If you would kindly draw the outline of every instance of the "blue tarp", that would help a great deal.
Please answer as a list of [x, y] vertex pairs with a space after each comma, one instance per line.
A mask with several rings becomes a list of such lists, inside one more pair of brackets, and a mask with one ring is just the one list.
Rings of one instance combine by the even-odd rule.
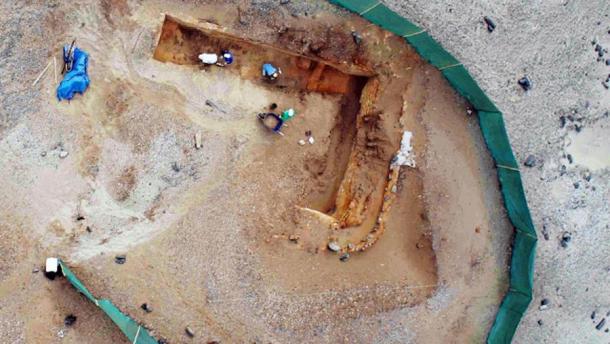
[[[57, 89], [57, 97], [60, 101], [63, 99], [71, 100], [74, 96], [75, 93], [83, 94], [88, 87], [90, 82], [87, 72], [88, 58], [88, 54], [84, 51], [78, 48], [74, 48], [74, 59], [72, 69], [65, 74]], [[64, 47], [64, 55], [66, 52], [66, 47]]]

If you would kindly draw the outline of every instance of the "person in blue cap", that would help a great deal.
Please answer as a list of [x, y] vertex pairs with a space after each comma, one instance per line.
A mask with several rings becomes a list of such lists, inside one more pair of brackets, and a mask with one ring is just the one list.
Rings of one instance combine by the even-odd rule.
[[228, 65], [232, 64], [234, 58], [232, 53], [228, 50], [223, 50], [221, 56], [225, 64]]
[[262, 73], [263, 77], [271, 81], [276, 80], [282, 72], [281, 71], [278, 67], [276, 67], [270, 63], [266, 63], [262, 65]]

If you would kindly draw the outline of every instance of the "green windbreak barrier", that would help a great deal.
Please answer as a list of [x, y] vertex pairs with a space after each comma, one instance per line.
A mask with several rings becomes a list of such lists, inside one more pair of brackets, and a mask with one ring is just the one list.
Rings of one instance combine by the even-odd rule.
[[422, 29], [395, 13], [377, 0], [329, 0], [330, 2], [341, 6], [358, 14], [375, 24], [405, 39], [418, 53], [422, 58], [440, 70], [443, 75], [457, 92], [472, 104], [478, 113], [480, 126], [487, 146], [498, 167], [498, 176], [506, 209], [510, 220], [516, 230], [513, 246], [511, 261], [509, 290], [503, 300], [487, 338], [487, 343], [510, 343], [520, 321], [532, 298], [533, 275], [535, 252], [537, 237], [530, 214], [522, 184], [517, 162], [513, 154], [501, 112], [477, 84], [465, 67]]
[[157, 340], [152, 337], [148, 332], [148, 331], [131, 318], [120, 311], [117, 307], [113, 305], [111, 301], [103, 299], [96, 299], [62, 260], [58, 260], [63, 274], [70, 283], [89, 300], [104, 311], [107, 316], [115, 323], [130, 341], [131, 343], [138, 344], [158, 344]]

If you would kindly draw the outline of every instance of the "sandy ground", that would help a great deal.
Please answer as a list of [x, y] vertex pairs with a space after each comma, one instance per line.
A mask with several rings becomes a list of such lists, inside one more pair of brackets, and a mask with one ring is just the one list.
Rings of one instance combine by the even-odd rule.
[[[511, 232], [500, 204], [495, 171], [481, 139], [476, 118], [466, 114], [466, 106], [434, 69], [421, 62], [401, 41], [324, 2], [293, 1], [284, 7], [273, 1], [246, 3], [103, 2], [81, 4], [8, 2], [1, 4], [2, 26], [0, 97], [2, 120], [0, 135], [1, 217], [0, 333], [12, 343], [101, 343], [125, 341], [115, 327], [63, 281], [50, 282], [32, 271], [49, 255], [63, 256], [95, 294], [112, 299], [119, 307], [172, 343], [219, 340], [223, 342], [483, 342], [506, 286], [508, 248]], [[606, 141], [608, 97], [599, 81], [607, 70], [594, 60], [587, 29], [601, 37], [606, 26], [577, 27], [582, 33], [582, 54], [569, 44], [561, 45], [567, 78], [546, 80], [538, 67], [558, 61], [497, 58], [512, 51], [522, 57], [518, 42], [505, 41], [506, 49], [490, 49], [498, 38], [543, 35], [535, 25], [509, 27], [516, 6], [495, 10], [500, 28], [489, 36], [480, 23], [481, 5], [469, 4], [441, 9], [435, 2], [397, 7], [441, 40], [462, 59], [506, 114], [508, 127], [519, 159], [534, 153], [542, 162], [523, 173], [537, 227], [547, 229], [550, 240], [541, 243], [536, 304], [543, 296], [551, 299], [551, 310], [529, 313], [516, 339], [520, 342], [594, 341], [602, 338], [587, 315], [597, 309], [597, 321], [609, 308], [602, 291], [608, 280], [606, 248], [608, 192]], [[153, 56], [165, 12], [193, 23], [217, 23], [240, 36], [272, 44], [285, 29], [301, 27], [280, 38], [282, 48], [311, 55], [303, 46], [341, 67], [343, 56], [364, 56], [379, 72], [380, 91], [372, 98], [370, 115], [382, 111], [369, 129], [362, 120], [345, 118], [354, 98], [295, 89], [296, 81], [279, 90], [256, 81], [247, 63], [225, 70], [157, 61]], [[70, 103], [55, 102], [53, 72], [48, 72], [34, 88], [31, 83], [61, 45], [73, 36], [90, 54], [91, 89]], [[374, 246], [342, 263], [324, 248], [329, 238], [338, 235], [342, 244], [363, 237], [387, 200], [393, 200], [385, 215], [385, 232]], [[404, 129], [413, 130], [417, 169], [401, 169], [395, 194], [383, 192], [389, 164]], [[272, 102], [296, 108], [298, 114], [280, 138], [265, 131], [253, 117]], [[327, 227], [328, 218], [303, 207], [347, 218], [339, 235]], [[513, 82], [527, 68], [535, 88], [524, 95]], [[333, 210], [333, 198], [354, 189], [353, 206]], [[586, 273], [599, 280], [575, 291], [573, 279]], [[351, 44], [350, 30], [362, 33], [364, 54]], [[588, 73], [590, 80], [573, 89], [568, 86], [581, 70]], [[558, 239], [566, 229], [574, 236], [567, 249], [560, 248]], [[68, 312], [79, 316], [75, 326], [66, 329], [61, 322]], [[312, 130], [316, 144], [299, 146], [307, 130]], [[203, 148], [193, 149], [193, 135], [202, 132]], [[112, 260], [118, 253], [127, 254], [127, 264], [118, 265]], [[559, 130], [559, 116], [578, 111]], [[321, 35], [334, 43], [328, 48], [312, 39]], [[197, 333], [192, 340], [183, 334], [187, 324]], [[600, 5], [581, 5], [599, 17]], [[563, 10], [562, 4], [544, 5], [552, 13]], [[147, 315], [138, 306], [146, 301], [154, 310]], [[575, 322], [570, 306], [580, 310], [582, 321]], [[533, 21], [536, 12], [520, 9]], [[564, 57], [577, 51], [582, 60]], [[558, 274], [574, 275], [570, 283]], [[545, 143], [539, 134], [549, 131]], [[582, 93], [583, 99], [566, 99]], [[530, 191], [540, 189], [539, 199]], [[596, 244], [600, 250], [584, 250]], [[287, 239], [297, 234], [297, 243]]]

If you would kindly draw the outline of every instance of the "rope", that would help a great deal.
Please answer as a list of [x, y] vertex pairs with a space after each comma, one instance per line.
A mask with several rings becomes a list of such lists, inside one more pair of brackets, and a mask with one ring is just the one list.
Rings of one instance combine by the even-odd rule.
[[512, 167], [504, 165], [497, 164], [495, 165], [499, 168], [502, 168], [511, 170], [519, 172], [519, 169], [517, 168]]
[[440, 68], [438, 68], [440, 71], [462, 65], [462, 63], [455, 63], [457, 64], [450, 65]]
[[423, 33], [426, 31], [423, 29], [419, 31], [414, 33], [408, 34], [403, 35], [402, 37], [406, 38], [418, 35]]
[[379, 0], [377, 3], [364, 11], [360, 13], [360, 17], [361, 16], [375, 8], [381, 4], [381, 3]]
[[136, 344], [137, 343], [137, 339], [138, 339], [141, 328], [141, 326], [138, 326], [138, 328], [134, 339], [133, 344]]

